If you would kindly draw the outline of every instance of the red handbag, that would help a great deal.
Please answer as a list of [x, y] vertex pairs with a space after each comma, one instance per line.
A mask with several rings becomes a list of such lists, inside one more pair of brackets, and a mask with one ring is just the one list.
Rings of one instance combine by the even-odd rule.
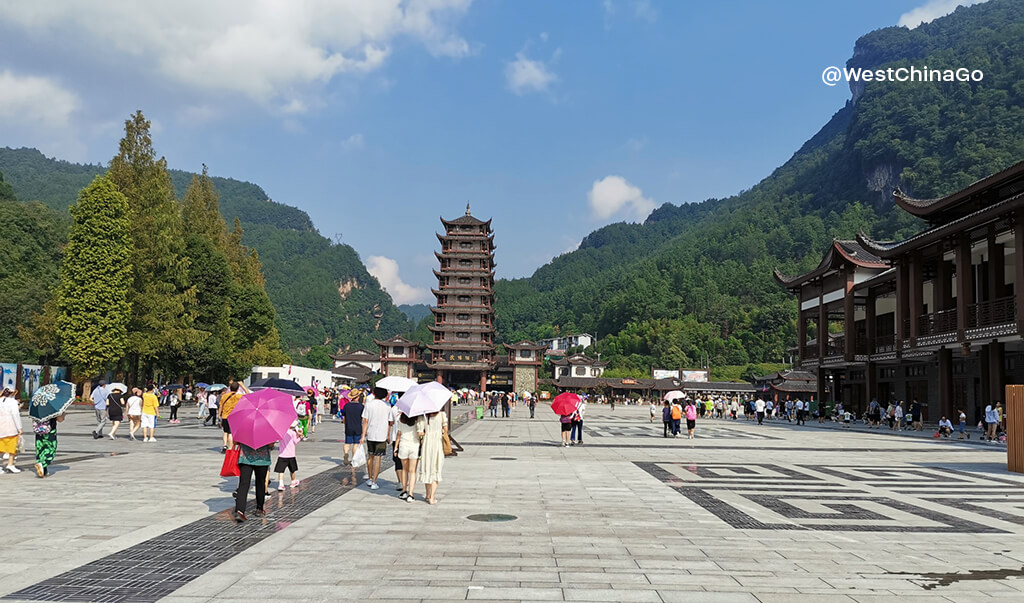
[[220, 473], [222, 477], [239, 476], [240, 474], [238, 462], [240, 451], [237, 449], [229, 449], [224, 454], [224, 459]]

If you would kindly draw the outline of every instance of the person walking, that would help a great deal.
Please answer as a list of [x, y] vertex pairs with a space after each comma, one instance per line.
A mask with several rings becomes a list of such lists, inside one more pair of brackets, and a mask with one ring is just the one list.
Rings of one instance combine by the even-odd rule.
[[17, 393], [13, 388], [5, 387], [0, 395], [0, 453], [7, 455], [7, 463], [3, 470], [13, 473], [18, 473], [22, 471], [16, 467], [16, 456], [19, 451], [19, 443], [23, 435], [23, 422], [20, 412], [20, 404], [17, 398]]
[[652, 424], [655, 419], [656, 414], [657, 410], [657, 404], [652, 400], [649, 405], [650, 420], [648, 421]]
[[[692, 400], [688, 400], [685, 409], [685, 413], [688, 435], [688, 439], [693, 439], [694, 435], [697, 416], [698, 413], [696, 403]], [[759, 424], [762, 417], [763, 419], [763, 410], [759, 416]]]
[[379, 489], [378, 480], [383, 456], [386, 454], [390, 438], [391, 418], [391, 409], [383, 399], [388, 393], [381, 388], [374, 388], [373, 392], [366, 400], [362, 415], [363, 428], [360, 443], [367, 445], [367, 485], [374, 490]]
[[264, 505], [269, 467], [270, 467], [271, 451], [272, 444], [268, 444], [255, 449], [244, 444], [236, 442], [235, 446], [239, 451], [239, 485], [235, 495], [236, 503], [234, 517], [236, 522], [242, 523], [248, 519], [245, 514], [249, 489], [255, 474], [256, 509], [255, 516], [261, 516], [265, 515]]
[[663, 430], [663, 437], [668, 439], [671, 429], [671, 419], [672, 411], [670, 402], [665, 399], [662, 410]]
[[763, 425], [765, 414], [765, 402], [759, 395], [754, 402], [754, 407], [758, 425]]
[[572, 420], [571, 424], [570, 441], [570, 445], [584, 445], [583, 438], [583, 423], [586, 404], [582, 398], [575, 411], [571, 416]]
[[985, 425], [985, 432], [984, 439], [991, 442], [996, 440], [999, 421], [999, 416], [994, 404], [990, 404], [985, 407], [984, 419]]
[[902, 401], [899, 401], [896, 405], [894, 409], [894, 418], [896, 426], [897, 431], [902, 431], [904, 422], [905, 412]]
[[294, 488], [299, 485], [299, 481], [296, 477], [298, 470], [296, 455], [296, 451], [297, 443], [301, 440], [300, 427], [296, 420], [290, 426], [280, 444], [280, 448], [275, 468], [278, 483], [277, 490], [281, 491], [285, 490], [284, 477], [284, 471], [288, 470], [290, 474], [290, 487]]
[[530, 413], [530, 417], [531, 419], [535, 418], [536, 400], [537, 396], [534, 394], [529, 396], [528, 401], [528, 405]]
[[177, 390], [172, 390], [168, 396], [168, 400], [170, 411], [169, 424], [177, 424], [181, 422], [177, 417], [178, 410], [180, 406], [180, 399]]
[[447, 415], [443, 412], [436, 412], [426, 415], [421, 456], [418, 465], [418, 478], [425, 486], [427, 502], [432, 505], [436, 504], [436, 495], [438, 484], [442, 479], [442, 470], [444, 462], [444, 450], [442, 442], [443, 437], [447, 435]]
[[295, 406], [302, 432], [303, 440], [308, 438], [310, 418], [310, 408], [308, 399], [305, 397], [296, 398]]
[[144, 442], [156, 442], [155, 433], [155, 428], [159, 405], [158, 390], [157, 386], [153, 383], [148, 391], [143, 394], [142, 399], [141, 419]]
[[356, 446], [360, 444], [362, 436], [362, 416], [364, 409], [364, 392], [360, 389], [355, 389], [350, 391], [347, 402], [341, 410], [345, 428], [345, 439], [343, 447], [344, 453], [344, 464], [349, 464], [352, 455]]
[[796, 422], [797, 426], [805, 424], [805, 417], [804, 402], [798, 398], [795, 403], [796, 418]]
[[108, 434], [112, 440], [116, 439], [116, 433], [124, 417], [124, 404], [123, 393], [118, 386], [117, 388], [112, 388], [107, 400], [107, 411], [111, 426], [110, 430]]
[[916, 431], [920, 431], [923, 429], [922, 414], [922, 406], [917, 399], [913, 399], [910, 409], [912, 429]]
[[135, 434], [141, 426], [142, 408], [143, 399], [142, 398], [142, 390], [136, 387], [132, 389], [132, 396], [129, 397], [126, 404], [129, 421], [130, 437], [131, 440], [136, 440]]
[[218, 415], [220, 419], [223, 433], [222, 436], [222, 453], [233, 447], [233, 439], [229, 420], [229, 416], [244, 394], [249, 393], [249, 390], [236, 381], [230, 384], [229, 388], [229, 392], [221, 401], [218, 408]]
[[397, 426], [398, 430], [395, 443], [398, 458], [402, 461], [404, 469], [404, 480], [400, 497], [408, 502], [413, 502], [417, 476], [417, 469], [422, 439], [425, 434], [426, 423], [423, 417], [412, 418], [400, 413]]
[[967, 423], [967, 418], [965, 413], [962, 409], [957, 411], [958, 413], [958, 427], [959, 435], [958, 439], [962, 440], [966, 437], [968, 439], [970, 438], [970, 434], [966, 431]]
[[65, 413], [45, 421], [33, 421], [34, 425], [36, 457], [35, 469], [38, 477], [43, 478], [49, 475], [48, 468], [55, 458], [58, 443], [57, 438], [57, 424], [64, 421]]
[[489, 402], [490, 416], [493, 418], [497, 418], [497, 412], [498, 402], [495, 394], [491, 393], [488, 398]]
[[678, 436], [681, 430], [681, 422], [683, 414], [683, 409], [677, 402], [673, 402], [671, 406], [672, 433], [674, 438]]
[[203, 426], [217, 426], [217, 416], [220, 396], [219, 392], [210, 391], [206, 397], [206, 402], [207, 416], [203, 422]]
[[107, 399], [110, 393], [106, 386], [106, 381], [102, 379], [98, 383], [97, 387], [92, 391], [90, 396], [94, 406], [96, 422], [96, 428], [92, 433], [95, 440], [103, 437], [103, 427], [107, 424], [108, 417], [106, 409]]
[[510, 418], [510, 394], [499, 394], [501, 400], [502, 418]]

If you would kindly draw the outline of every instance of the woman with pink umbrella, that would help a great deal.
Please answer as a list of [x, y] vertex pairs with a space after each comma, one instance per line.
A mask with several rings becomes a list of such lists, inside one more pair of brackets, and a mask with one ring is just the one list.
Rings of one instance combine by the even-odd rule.
[[265, 516], [264, 503], [268, 473], [271, 462], [271, 450], [273, 443], [283, 438], [288, 428], [297, 418], [291, 395], [271, 389], [267, 389], [244, 395], [231, 413], [231, 424], [235, 446], [239, 451], [239, 486], [237, 491], [234, 517], [237, 523], [246, 521], [245, 511], [250, 483], [255, 473], [256, 505], [256, 516]]

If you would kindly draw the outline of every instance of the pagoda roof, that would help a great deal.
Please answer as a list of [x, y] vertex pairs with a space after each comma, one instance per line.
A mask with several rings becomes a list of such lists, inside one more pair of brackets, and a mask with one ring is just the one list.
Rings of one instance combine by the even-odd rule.
[[392, 346], [396, 345], [413, 346], [417, 346], [421, 344], [418, 342], [414, 342], [406, 338], [399, 335], [398, 335], [386, 340], [378, 340], [374, 339], [375, 343], [381, 346]]
[[471, 250], [449, 250], [442, 252], [434, 251], [435, 257], [439, 260], [443, 258], [453, 258], [453, 257], [465, 259], [471, 258], [482, 259], [493, 259], [493, 252], [489, 251]]
[[361, 348], [328, 356], [332, 359], [341, 361], [350, 360], [375, 360], [379, 359], [379, 353], [366, 350]]
[[474, 363], [460, 362], [450, 362], [442, 360], [434, 361], [432, 360], [425, 363], [427, 367], [434, 369], [441, 368], [455, 370], [466, 370], [470, 371], [489, 370], [495, 366], [495, 363], [488, 360]]
[[557, 366], [578, 365], [582, 365], [599, 367], [603, 367], [607, 366], [607, 362], [597, 360], [581, 354], [577, 354], [564, 358], [551, 360], [551, 364]]
[[519, 342], [512, 344], [504, 344], [506, 349], [515, 349], [538, 350], [543, 350], [548, 347], [544, 344], [539, 344], [532, 341], [527, 340], [523, 340]]
[[435, 314], [464, 313], [472, 315], [488, 315], [493, 314], [493, 309], [489, 307], [485, 306], [468, 305], [464, 306], [457, 306], [453, 304], [443, 308], [432, 306], [429, 309]]
[[442, 216], [439, 220], [446, 225], [485, 225], [489, 226], [492, 220], [483, 221], [471, 215], [470, 204], [467, 203], [465, 214], [462, 216], [453, 220], [445, 220]]
[[428, 345], [428, 348], [432, 350], [452, 350], [452, 349], [469, 351], [470, 350], [477, 351], [484, 350], [486, 351], [493, 350], [495, 345], [483, 342], [465, 342], [451, 341], [453, 342], [432, 343]]
[[934, 243], [955, 234], [972, 230], [1006, 213], [1024, 208], [1024, 191], [1013, 196], [963, 216], [922, 232], [903, 241], [875, 241], [862, 232], [858, 233], [857, 240], [861, 245], [875, 254], [884, 258], [890, 258]]
[[428, 325], [428, 329], [432, 332], [491, 332], [495, 329], [493, 325], [475, 324], [446, 324], [442, 325]]
[[446, 232], [446, 234], [434, 233], [440, 242], [464, 240], [478, 241], [482, 239], [489, 241], [493, 241], [494, 236], [493, 232], [484, 233], [464, 232], [454, 231], [456, 232]]
[[493, 296], [494, 292], [493, 288], [472, 288], [456, 286], [452, 287], [445, 287], [441, 289], [430, 289], [436, 295], [489, 295]]
[[433, 270], [433, 274], [437, 277], [446, 276], [465, 276], [478, 278], [483, 277], [494, 277], [494, 270], [487, 270], [456, 268], [451, 268], [449, 269], [441, 269], [443, 271]]
[[889, 268], [889, 263], [874, 253], [874, 251], [861, 243], [859, 239], [855, 241], [834, 239], [831, 245], [816, 268], [809, 272], [796, 276], [787, 276], [776, 268], [773, 272], [776, 281], [784, 287], [791, 289], [838, 269], [844, 263], [850, 263], [856, 266], [871, 269], [883, 270]]
[[919, 199], [908, 196], [898, 187], [893, 193], [894, 202], [904, 210], [916, 216], [929, 219], [934, 215], [948, 213], [960, 205], [973, 201], [986, 205], [1024, 191], [1024, 160], [1006, 169], [983, 178], [962, 189], [942, 197], [927, 199]]

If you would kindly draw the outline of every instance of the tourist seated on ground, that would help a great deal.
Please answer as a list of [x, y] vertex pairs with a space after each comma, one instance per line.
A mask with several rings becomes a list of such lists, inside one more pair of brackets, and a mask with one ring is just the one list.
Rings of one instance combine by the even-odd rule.
[[951, 422], [946, 416], [942, 416], [941, 420], [939, 421], [938, 428], [938, 432], [942, 437], [949, 438], [953, 431], [953, 427]]

